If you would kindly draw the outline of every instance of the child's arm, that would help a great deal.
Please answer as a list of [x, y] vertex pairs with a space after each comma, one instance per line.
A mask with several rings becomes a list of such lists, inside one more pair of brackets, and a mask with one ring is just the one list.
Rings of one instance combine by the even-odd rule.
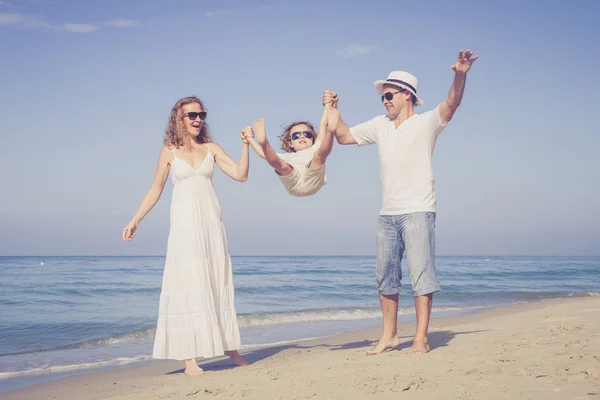
[[324, 108], [322, 116], [320, 122], [316, 140], [319, 140], [322, 144], [324, 134], [327, 133], [328, 115], [328, 111], [331, 107], [331, 103], [327, 103]]
[[[262, 155], [259, 152], [259, 156], [263, 157], [268, 163], [279, 175], [286, 176], [292, 173], [292, 167], [279, 157], [268, 141], [264, 124], [264, 118], [260, 118], [254, 122], [253, 127], [254, 133], [259, 144]], [[252, 144], [254, 140], [252, 142], [248, 141]]]
[[326, 132], [327, 134], [328, 126], [328, 120], [329, 110], [332, 108], [337, 108], [337, 93], [331, 101], [324, 104], [324, 108], [318, 131], [317, 138], [319, 141], [323, 142], [323, 137]]
[[332, 100], [332, 101], [325, 103], [322, 117], [320, 123], [319, 132], [316, 139], [320, 141], [320, 145], [314, 154], [310, 164], [309, 163], [309, 168], [317, 168], [324, 164], [325, 164], [327, 158], [332, 151], [334, 131], [337, 125], [337, 121], [332, 111], [337, 112], [336, 105], [337, 107], [337, 99]]
[[254, 150], [258, 156], [264, 159], [266, 159], [263, 151], [259, 143], [251, 136], [246, 136], [246, 139], [250, 145]]

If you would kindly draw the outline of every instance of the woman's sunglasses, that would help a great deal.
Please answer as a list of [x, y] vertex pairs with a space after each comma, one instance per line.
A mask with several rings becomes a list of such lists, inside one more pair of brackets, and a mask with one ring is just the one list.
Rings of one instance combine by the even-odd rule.
[[313, 133], [309, 131], [304, 131], [300, 132], [293, 132], [291, 136], [292, 140], [296, 140], [300, 138], [301, 135], [308, 139], [312, 139], [313, 137]]
[[383, 95], [381, 97], [381, 101], [383, 102], [385, 100], [391, 101], [393, 98], [395, 94], [401, 93], [404, 91], [400, 91], [396, 92], [387, 92]]
[[201, 111], [203, 112], [189, 112], [185, 114], [191, 121], [195, 121], [198, 116], [201, 120], [205, 120], [207, 113], [206, 111]]

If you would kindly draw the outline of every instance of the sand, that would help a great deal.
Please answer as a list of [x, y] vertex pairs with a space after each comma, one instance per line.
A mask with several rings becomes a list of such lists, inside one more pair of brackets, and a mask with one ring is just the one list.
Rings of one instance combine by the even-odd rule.
[[553, 300], [491, 309], [474, 314], [432, 320], [429, 339], [432, 351], [422, 356], [404, 356], [415, 329], [414, 323], [400, 324], [398, 334], [402, 343], [400, 349], [369, 357], [364, 353], [374, 345], [381, 329], [366, 329], [332, 337], [250, 351], [242, 353], [252, 365], [236, 368], [226, 359], [211, 360], [199, 363], [207, 371], [202, 377], [188, 377], [182, 373], [183, 363], [169, 361], [79, 375], [2, 394], [0, 398], [19, 400], [54, 399], [117, 399], [121, 400], [172, 399], [475, 399], [600, 399], [600, 297]]

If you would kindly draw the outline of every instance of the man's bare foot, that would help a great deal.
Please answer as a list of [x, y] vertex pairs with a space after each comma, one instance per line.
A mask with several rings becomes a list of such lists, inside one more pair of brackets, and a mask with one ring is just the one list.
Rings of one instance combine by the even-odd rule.
[[266, 133], [264, 123], [264, 118], [260, 118], [253, 122], [253, 130], [256, 138], [261, 147], [265, 147], [265, 146], [268, 142], [266, 135]]
[[249, 364], [239, 355], [238, 351], [234, 350], [232, 351], [225, 351], [225, 354], [230, 357], [235, 364], [235, 365], [240, 366], [245, 366]]
[[204, 374], [204, 371], [197, 364], [195, 359], [185, 360], [186, 369], [184, 371], [186, 375], [191, 376], [198, 376]]
[[398, 337], [394, 335], [394, 337], [389, 339], [385, 339], [384, 341], [383, 337], [377, 344], [373, 350], [367, 351], [367, 355], [376, 355], [386, 351], [391, 350], [400, 345], [400, 341]]
[[413, 340], [413, 343], [411, 347], [411, 348], [404, 354], [409, 356], [412, 355], [417, 355], [424, 354], [430, 351], [430, 346], [429, 346], [427, 341], [425, 341]]

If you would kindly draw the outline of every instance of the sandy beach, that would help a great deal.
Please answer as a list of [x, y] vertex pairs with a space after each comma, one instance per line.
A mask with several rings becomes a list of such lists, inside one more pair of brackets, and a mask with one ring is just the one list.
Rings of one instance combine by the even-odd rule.
[[207, 371], [202, 377], [189, 377], [183, 374], [181, 362], [159, 362], [147, 365], [84, 374], [3, 394], [1, 398], [18, 400], [53, 399], [142, 399], [242, 398], [247, 399], [434, 399], [583, 399], [600, 398], [600, 297], [554, 300], [490, 309], [474, 314], [432, 320], [430, 331], [431, 353], [421, 356], [404, 356], [404, 352], [410, 345], [415, 323], [400, 324], [398, 334], [403, 344], [397, 349], [377, 356], [369, 356], [365, 354], [379, 336], [379, 329], [360, 330], [332, 337], [248, 351], [243, 354], [252, 365], [234, 368], [228, 359], [207, 360], [199, 365]]

